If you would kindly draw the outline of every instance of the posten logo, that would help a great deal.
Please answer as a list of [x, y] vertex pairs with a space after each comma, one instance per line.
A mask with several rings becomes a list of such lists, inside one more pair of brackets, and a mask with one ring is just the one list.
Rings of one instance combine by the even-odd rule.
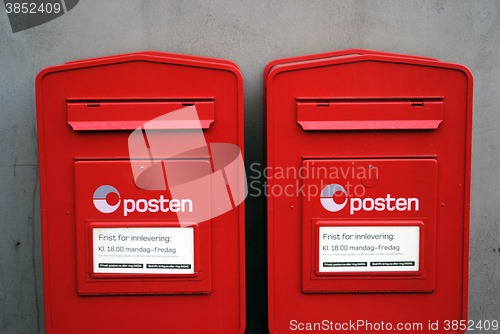
[[[93, 196], [93, 202], [96, 209], [103, 213], [111, 213], [117, 210], [121, 202], [120, 195], [116, 188], [109, 185], [103, 185], [96, 189]], [[106, 199], [109, 194], [116, 194], [118, 197], [118, 203], [114, 205], [110, 205]]]
[[[322, 189], [321, 196], [320, 200], [323, 207], [327, 210], [331, 212], [336, 212], [344, 208], [348, 201], [347, 194], [346, 190], [342, 186], [338, 184], [329, 184]], [[345, 201], [341, 204], [337, 204], [334, 199], [335, 193], [341, 191], [345, 196]]]
[[[193, 212], [193, 201], [190, 199], [169, 199], [164, 197], [164, 195], [160, 195], [157, 199], [125, 199], [123, 201], [123, 215], [126, 216], [130, 213], [135, 212], [143, 213], [148, 211], [151, 212]], [[117, 210], [121, 203], [121, 198], [117, 189], [109, 185], [103, 185], [96, 189], [93, 196], [93, 202], [96, 209], [103, 213], [111, 213]], [[112, 205], [108, 202], [115, 203], [117, 204]]]
[[[367, 197], [363, 198], [349, 197], [344, 187], [338, 184], [329, 184], [323, 188], [320, 199], [322, 206], [327, 210], [331, 212], [337, 212], [343, 209], [349, 201], [349, 212], [351, 216], [360, 211], [419, 211], [419, 198], [400, 198], [392, 197], [391, 194], [386, 194], [386, 197], [373, 198]], [[343, 203], [339, 204], [334, 200], [335, 197], [342, 198], [345, 194], [345, 199]]]

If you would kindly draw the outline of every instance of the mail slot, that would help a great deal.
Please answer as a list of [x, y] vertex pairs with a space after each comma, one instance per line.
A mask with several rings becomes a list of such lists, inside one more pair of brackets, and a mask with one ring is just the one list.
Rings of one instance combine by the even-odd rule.
[[290, 333], [299, 330], [356, 330], [362, 332], [403, 329], [427, 332], [452, 321], [467, 320], [471, 130], [472, 126], [472, 75], [464, 66], [442, 62], [434, 59], [362, 50], [358, 49], [277, 60], [269, 63], [264, 72], [266, 134], [267, 138], [267, 183], [269, 329], [271, 333]]
[[45, 69], [38, 75], [36, 82], [40, 175], [46, 333], [243, 333], [245, 329], [244, 201], [246, 190], [243, 157], [243, 80], [237, 65], [229, 61], [156, 52], [144, 52], [71, 62]]

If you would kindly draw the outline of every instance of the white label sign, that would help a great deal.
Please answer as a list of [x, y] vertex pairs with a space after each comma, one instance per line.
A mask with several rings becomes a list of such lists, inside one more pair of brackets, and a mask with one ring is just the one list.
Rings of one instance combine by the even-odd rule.
[[93, 265], [94, 273], [161, 274], [189, 274], [194, 273], [194, 229], [190, 227], [144, 227], [139, 228], [93, 228]]
[[369, 272], [392, 271], [419, 271], [419, 254], [420, 232], [419, 226], [319, 226], [319, 272]]

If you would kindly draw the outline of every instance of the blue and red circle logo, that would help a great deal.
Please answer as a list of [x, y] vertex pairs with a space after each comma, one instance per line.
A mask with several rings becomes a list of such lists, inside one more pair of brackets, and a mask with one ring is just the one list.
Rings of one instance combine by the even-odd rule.
[[121, 200], [120, 195], [116, 188], [109, 185], [103, 185], [96, 189], [93, 196], [93, 202], [96, 209], [103, 213], [111, 213], [117, 210], [120, 204]]
[[[345, 189], [341, 185], [337, 184], [329, 184], [323, 188], [321, 192], [321, 196], [320, 200], [323, 207], [327, 210], [331, 212], [335, 212], [339, 211], [344, 208], [348, 201], [347, 197], [347, 193]], [[339, 199], [343, 198], [345, 196], [343, 203], [339, 204], [333, 200], [337, 197]]]

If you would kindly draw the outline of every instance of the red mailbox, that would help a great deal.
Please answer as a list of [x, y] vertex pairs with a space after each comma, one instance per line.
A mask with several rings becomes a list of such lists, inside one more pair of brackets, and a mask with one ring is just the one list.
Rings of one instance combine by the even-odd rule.
[[464, 66], [441, 62], [434, 59], [360, 50], [349, 50], [273, 61], [264, 72], [267, 147], [268, 284], [269, 310], [269, 328], [271, 333], [286, 333], [300, 331], [356, 330], [362, 332], [401, 330], [417, 332], [464, 332], [467, 317], [470, 167], [472, 116], [472, 75]]
[[223, 60], [154, 52], [145, 52], [71, 62], [43, 70], [36, 80], [41, 195], [46, 333], [243, 333], [245, 329], [244, 199], [246, 192], [242, 155], [243, 143], [243, 79], [236, 64]]

